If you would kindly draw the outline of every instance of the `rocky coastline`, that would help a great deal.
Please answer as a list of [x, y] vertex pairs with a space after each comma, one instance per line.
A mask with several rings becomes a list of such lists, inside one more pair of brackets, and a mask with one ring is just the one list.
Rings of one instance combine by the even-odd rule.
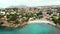
[[[25, 26], [26, 24], [30, 24], [31, 22], [34, 22], [34, 21], [31, 21], [29, 22], [30, 18], [31, 20], [34, 20], [38, 22], [44, 22], [44, 23], [50, 24], [57, 27], [60, 27], [60, 25], [59, 24], [60, 24], [60, 11], [59, 8], [56, 7], [52, 9], [52, 7], [50, 7], [50, 8], [49, 7], [48, 8], [42, 8], [42, 9], [40, 8], [27, 7], [27, 8], [4, 8], [4, 9], [0, 9], [0, 26], [5, 27], [5, 28], [19, 28], [19, 27], [22, 27]], [[47, 21], [44, 21], [44, 19], [43, 20], [35, 20], [35, 19], [41, 19], [41, 18], [44, 18], [47, 19]], [[53, 23], [50, 23], [51, 21], [53, 21]], [[49, 20], [49, 23], [47, 22]], [[59, 23], [59, 24], [56, 24]], [[49, 8], [49, 9], [48, 9]], [[57, 9], [56, 8], [57, 8]], [[29, 23], [28, 22], [29, 22]]]
[[5, 29], [12, 29], [21, 28], [25, 26], [26, 24], [27, 26], [27, 22], [23, 22], [25, 23], [13, 24], [7, 24], [9, 25], [5, 24], [2, 24], [0, 27], [4, 28]]

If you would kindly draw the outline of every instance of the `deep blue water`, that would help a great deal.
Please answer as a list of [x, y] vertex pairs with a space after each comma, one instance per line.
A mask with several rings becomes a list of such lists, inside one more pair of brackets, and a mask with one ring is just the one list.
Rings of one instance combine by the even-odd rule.
[[54, 27], [50, 25], [45, 24], [41, 24], [37, 23], [39, 24], [31, 24], [27, 25], [22, 28], [20, 28], [13, 30], [8, 31], [10, 30], [8, 30], [0, 29], [0, 34], [60, 34], [60, 30], [59, 29]]

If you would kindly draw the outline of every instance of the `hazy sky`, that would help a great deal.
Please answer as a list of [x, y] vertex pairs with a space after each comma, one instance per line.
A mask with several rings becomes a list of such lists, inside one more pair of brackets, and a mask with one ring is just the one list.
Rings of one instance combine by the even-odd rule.
[[39, 6], [52, 5], [60, 5], [60, 0], [0, 0], [0, 7], [5, 7], [12, 6], [21, 5], [34, 6]]

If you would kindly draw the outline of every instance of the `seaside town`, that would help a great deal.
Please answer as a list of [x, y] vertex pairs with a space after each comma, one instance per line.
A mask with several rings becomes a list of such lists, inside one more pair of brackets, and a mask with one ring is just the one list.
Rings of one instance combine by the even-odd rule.
[[60, 0], [0, 0], [0, 34], [60, 34]]
[[51, 6], [44, 6], [40, 7], [29, 7], [21, 8], [23, 7], [19, 8], [21, 7], [16, 8], [18, 7], [10, 8], [0, 8], [0, 27], [11, 28], [15, 28], [22, 27], [28, 24], [30, 24], [30, 21], [32, 24], [32, 22], [36, 23], [34, 22], [39, 22], [43, 23], [47, 22], [45, 23], [50, 24], [52, 25], [60, 28], [60, 7], [58, 6], [53, 7]]

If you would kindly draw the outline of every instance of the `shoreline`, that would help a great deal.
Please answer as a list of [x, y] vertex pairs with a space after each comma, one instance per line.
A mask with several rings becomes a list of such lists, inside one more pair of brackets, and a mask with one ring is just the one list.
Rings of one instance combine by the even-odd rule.
[[[56, 24], [51, 21], [48, 20], [46, 19], [37, 19], [32, 21], [25, 22], [20, 24], [20, 23], [19, 24], [12, 24], [11, 26], [4, 26], [6, 29], [15, 28], [16, 29], [16, 28], [24, 27], [25, 25], [28, 25], [28, 24], [34, 24], [34, 23], [43, 23], [43, 24], [48, 24], [60, 28], [60, 27], [56, 26]], [[2, 27], [3, 27], [3, 26]]]
[[50, 24], [54, 26], [56, 26], [56, 24], [51, 21], [44, 19], [35, 19], [37, 20], [29, 21], [28, 20], [28, 24], [35, 23], [39, 23]]
[[8, 25], [10, 26], [6, 25], [7, 24], [0, 26], [3, 27], [6, 29], [10, 29], [13, 28], [14, 29], [22, 27], [26, 25], [28, 23], [26, 22], [23, 23], [15, 24], [10, 25], [12, 24]]

